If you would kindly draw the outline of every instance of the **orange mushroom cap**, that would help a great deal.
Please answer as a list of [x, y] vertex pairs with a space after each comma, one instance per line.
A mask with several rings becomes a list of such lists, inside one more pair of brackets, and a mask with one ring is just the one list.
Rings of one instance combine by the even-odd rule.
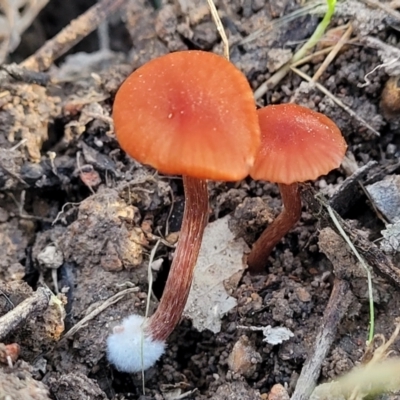
[[301, 106], [294, 104], [284, 104], [280, 105], [271, 105], [258, 110], [258, 114], [261, 131], [261, 139], [262, 143], [250, 174], [253, 179], [266, 180], [277, 183], [290, 184], [296, 182], [303, 182], [307, 180], [313, 180], [339, 167], [346, 151], [347, 145], [339, 129], [333, 121], [324, 115]]
[[200, 51], [183, 51], [169, 54], [150, 61], [131, 74], [122, 85], [116, 95], [113, 113], [116, 135], [121, 147], [132, 157], [141, 163], [151, 165], [162, 173], [187, 175], [195, 178], [232, 181], [242, 179], [248, 175], [260, 143], [260, 132], [254, 99], [251, 89], [244, 75], [231, 63], [222, 57], [214, 54]]

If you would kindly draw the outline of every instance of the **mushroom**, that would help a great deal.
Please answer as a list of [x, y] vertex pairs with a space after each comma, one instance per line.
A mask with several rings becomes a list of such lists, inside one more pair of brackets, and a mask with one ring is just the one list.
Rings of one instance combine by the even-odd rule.
[[114, 333], [108, 338], [108, 358], [120, 371], [133, 372], [152, 366], [163, 353], [166, 340], [181, 319], [189, 292], [205, 226], [209, 217], [207, 179], [230, 181], [240, 180], [247, 176], [253, 163], [260, 144], [260, 130], [252, 91], [244, 75], [232, 64], [221, 56], [201, 51], [184, 51], [169, 54], [152, 60], [132, 73], [122, 85], [116, 95], [113, 112], [116, 135], [123, 150], [137, 161], [152, 166], [163, 174], [182, 174], [185, 194], [185, 207], [179, 239], [162, 297], [155, 313], [147, 320], [137, 315], [130, 316], [114, 329]]
[[339, 167], [346, 151], [347, 145], [339, 129], [334, 122], [324, 115], [301, 106], [294, 104], [283, 104], [266, 106], [258, 111], [262, 143], [253, 166], [250, 172], [251, 178], [259, 180], [267, 180], [278, 184], [282, 198], [283, 210], [275, 220], [267, 227], [253, 246], [247, 260], [250, 272], [262, 272], [273, 248], [301, 217], [301, 200], [298, 182], [313, 180]]

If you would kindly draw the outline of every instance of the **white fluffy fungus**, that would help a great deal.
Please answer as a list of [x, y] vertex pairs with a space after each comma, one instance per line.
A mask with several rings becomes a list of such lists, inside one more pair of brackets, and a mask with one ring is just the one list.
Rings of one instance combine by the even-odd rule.
[[115, 327], [112, 334], [107, 340], [107, 355], [108, 359], [119, 371], [132, 373], [147, 369], [154, 365], [158, 359], [162, 356], [165, 350], [165, 342], [161, 341], [154, 341], [151, 337], [143, 335], [142, 325], [146, 318], [133, 314], [123, 320], [121, 325]]

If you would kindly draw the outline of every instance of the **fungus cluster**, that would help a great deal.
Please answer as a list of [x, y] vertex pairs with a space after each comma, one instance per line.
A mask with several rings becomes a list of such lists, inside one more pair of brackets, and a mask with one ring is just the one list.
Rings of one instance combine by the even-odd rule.
[[252, 91], [244, 75], [230, 62], [215, 54], [199, 51], [183, 51], [169, 54], [151, 61], [133, 72], [121, 86], [115, 98], [113, 116], [117, 139], [127, 154], [138, 161], [156, 168], [161, 173], [182, 175], [185, 194], [185, 207], [179, 239], [165, 288], [156, 312], [148, 320], [138, 315], [131, 315], [115, 328], [107, 343], [108, 360], [118, 369], [127, 372], [135, 372], [151, 367], [164, 352], [166, 340], [179, 322], [190, 290], [193, 274], [209, 212], [207, 180], [238, 181], [250, 175], [255, 179], [269, 180], [278, 183], [281, 191], [284, 208], [281, 214], [264, 232], [254, 246], [248, 258], [250, 271], [262, 270], [272, 249], [300, 217], [301, 205], [297, 182], [316, 178], [339, 166], [346, 147], [345, 143], [336, 125], [323, 115], [295, 105], [267, 106], [257, 112]]

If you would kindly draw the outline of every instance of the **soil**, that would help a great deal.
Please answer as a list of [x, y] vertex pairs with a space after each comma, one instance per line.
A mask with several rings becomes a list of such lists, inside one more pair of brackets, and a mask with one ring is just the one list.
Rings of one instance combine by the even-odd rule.
[[[186, 318], [169, 338], [166, 353], [155, 367], [145, 372], [145, 395], [141, 375], [120, 373], [106, 361], [105, 340], [119, 320], [133, 312], [144, 314], [148, 289], [147, 270], [150, 253], [159, 238], [163, 238], [154, 257], [163, 263], [154, 272], [154, 295], [161, 297], [181, 223], [184, 201], [182, 182], [179, 177], [163, 176], [125, 156], [114, 137], [111, 115], [113, 99], [121, 82], [136, 68], [155, 57], [177, 50], [200, 49], [222, 54], [223, 47], [205, 1], [130, 0], [125, 9], [109, 20], [110, 49], [105, 49], [95, 33], [89, 35], [45, 72], [53, 80], [42, 86], [0, 71], [0, 153], [0, 315], [5, 315], [44, 283], [55, 293], [59, 288], [58, 300], [47, 311], [34, 314], [0, 340], [5, 344], [19, 344], [19, 361], [7, 366], [7, 357], [0, 357], [0, 399], [239, 399], [284, 399], [293, 393], [304, 363], [314, 348], [336, 277], [349, 283], [347, 308], [333, 335], [333, 343], [323, 361], [318, 382], [324, 382], [347, 372], [362, 360], [369, 329], [369, 308], [366, 275], [344, 243], [306, 203], [300, 221], [274, 250], [264, 273], [255, 276], [245, 272], [232, 293], [239, 305], [223, 318], [220, 333], [198, 332]], [[400, 172], [400, 114], [399, 63], [386, 67], [388, 51], [371, 44], [371, 39], [395, 49], [400, 45], [399, 18], [366, 2], [349, 0], [339, 4], [330, 27], [353, 23], [352, 41], [346, 44], [317, 81], [356, 114], [352, 115], [292, 71], [258, 100], [259, 105], [295, 102], [326, 114], [340, 127], [348, 144], [347, 158], [342, 167], [310, 184], [311, 189], [333, 197], [356, 170], [370, 164], [368, 171], [346, 187], [348, 199], [335, 208], [354, 233], [375, 250], [373, 280], [376, 311], [375, 331], [389, 338], [400, 315], [399, 283], [379, 271], [379, 257], [397, 273], [398, 255], [382, 253], [378, 246], [386, 220], [362, 187]], [[321, 14], [307, 14], [294, 19], [283, 18], [301, 7], [293, 0], [217, 0], [217, 4], [230, 44], [231, 61], [245, 73], [253, 89], [259, 88], [310, 37], [321, 19]], [[251, 246], [267, 224], [279, 214], [282, 205], [276, 184], [247, 180], [237, 183], [209, 182], [211, 221], [231, 213], [231, 229]], [[72, 20], [92, 5], [94, 1], [50, 1], [41, 11], [6, 62], [21, 62]], [[287, 327], [295, 336], [279, 345], [267, 344], [259, 331], [244, 330], [237, 326], [262, 327]], [[127, 288], [136, 288], [86, 322], [77, 332], [64, 338], [63, 334], [114, 295]], [[298, 68], [311, 78], [325, 59], [319, 55]], [[318, 45], [320, 49], [338, 41], [333, 34]], [[393, 344], [394, 356], [400, 352], [400, 343]], [[152, 299], [151, 312], [157, 307], [157, 299]]]

